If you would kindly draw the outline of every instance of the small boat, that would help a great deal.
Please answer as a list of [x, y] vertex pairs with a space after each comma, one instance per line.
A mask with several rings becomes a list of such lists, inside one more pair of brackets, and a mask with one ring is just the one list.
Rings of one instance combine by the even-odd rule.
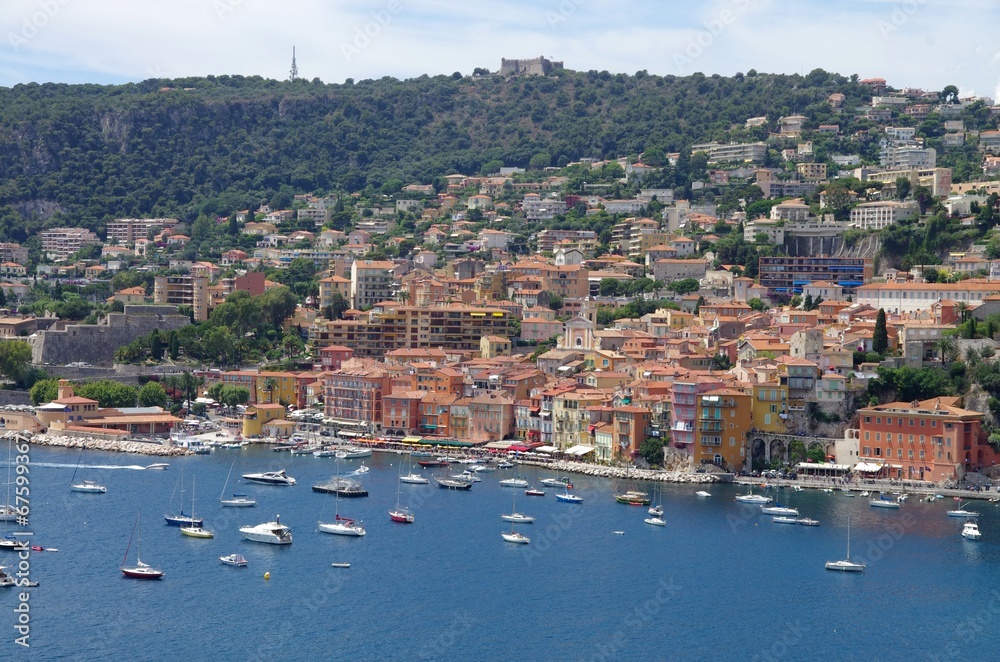
[[860, 492], [860, 496], [865, 497], [869, 497], [871, 496], [871, 492], [867, 490]]
[[569, 492], [568, 488], [561, 494], [556, 494], [557, 501], [577, 504], [583, 502], [583, 498]]
[[460, 480], [470, 482], [482, 482], [482, 479], [474, 472], [466, 470], [459, 474], [454, 474], [450, 476], [451, 479], [456, 480]]
[[889, 509], [896, 509], [900, 508], [900, 503], [896, 500], [880, 495], [879, 499], [874, 499], [869, 501], [870, 506]]
[[70, 485], [71, 491], [83, 493], [106, 493], [107, 491], [106, 487], [91, 480], [83, 480], [82, 482]]
[[428, 457], [426, 458], [434, 457], [434, 454], [429, 452], [423, 451], [412, 451], [412, 457]]
[[[796, 492], [800, 492], [804, 490], [805, 489], [798, 485], [792, 486], [792, 490]], [[853, 493], [849, 495], [853, 497]]]
[[754, 494], [751, 486], [747, 494], [736, 496], [735, 500], [742, 503], [759, 504], [768, 504], [772, 502], [772, 498], [761, 495]]
[[666, 522], [661, 517], [657, 516], [657, 517], [648, 518], [644, 519], [644, 523], [654, 526], [662, 527], [666, 526]]
[[961, 502], [959, 502], [959, 508], [955, 510], [950, 510], [946, 512], [949, 517], [954, 517], [969, 518], [978, 517], [980, 513], [972, 511], [966, 510]]
[[525, 496], [537, 496], [544, 497], [546, 493], [544, 490], [540, 490], [531, 488], [524, 490]]
[[[190, 537], [202, 539], [209, 539], [214, 538], [214, 533], [203, 528], [201, 524], [197, 524], [195, 525], [181, 527], [180, 532], [184, 535]], [[195, 481], [193, 477], [192, 482], [192, 519], [198, 519], [194, 517], [195, 489]]]
[[507, 469], [512, 468], [516, 465], [508, 461], [502, 461], [498, 463], [497, 464], [497, 468], [500, 469]]
[[471, 490], [472, 482], [449, 479], [434, 478], [436, 481], [439, 487], [443, 489], [460, 490]]
[[647, 512], [651, 515], [655, 517], [660, 517], [664, 514], [664, 510], [662, 506], [657, 505], [649, 508]]
[[292, 543], [292, 536], [290, 528], [280, 523], [280, 516], [276, 516], [276, 520], [272, 522], [268, 522], [252, 526], [241, 527], [239, 530], [243, 535], [246, 540], [268, 544], [283, 545], [288, 545]]
[[[203, 519], [186, 515], [183, 511], [183, 469], [178, 484], [180, 484], [180, 497], [181, 509], [179, 515], [173, 514], [172, 504], [173, 500], [173, 492], [168, 507], [171, 513], [163, 515], [166, 522], [169, 526], [188, 527], [201, 527], [204, 523]], [[178, 487], [175, 483], [175, 492]]]
[[389, 512], [390, 520], [394, 522], [403, 523], [414, 523], [414, 514], [406, 508], [400, 506], [400, 483], [397, 481], [397, 501], [395, 509], [390, 509]]
[[31, 550], [35, 552], [57, 552], [60, 551], [56, 548], [47, 548], [42, 546], [36, 545], [32, 545]]
[[697, 497], [706, 498], [711, 497], [710, 493], [706, 491], [698, 491], [695, 493]]
[[248, 563], [244, 556], [236, 553], [219, 557], [219, 560], [224, 564], [237, 567], [247, 567]]
[[234, 493], [231, 499], [220, 499], [220, 504], [224, 507], [254, 507], [256, 504], [256, 500], [250, 499], [244, 494], [238, 494]]
[[335, 568], [350, 568], [351, 564], [350, 563], [340, 562], [334, 562], [330, 565]]
[[155, 463], [145, 466], [145, 470], [165, 470], [169, 467], [169, 463]]
[[516, 494], [512, 499], [512, 512], [509, 514], [502, 514], [500, 519], [514, 523], [533, 523], [535, 519], [534, 517], [517, 512], [516, 507]]
[[477, 465], [472, 467], [472, 471], [479, 473], [491, 472], [495, 471], [495, 467], [490, 466], [486, 465]]
[[207, 455], [213, 453], [213, 447], [206, 444], [200, 444], [198, 445], [190, 446], [189, 448], [194, 454], [201, 455]]
[[427, 460], [419, 460], [418, 463], [421, 467], [429, 468], [438, 467], [443, 467], [448, 466], [448, 462], [446, 460], [438, 459], [429, 459]]
[[777, 502], [774, 506], [761, 505], [760, 509], [763, 514], [782, 516], [790, 516], [799, 517], [799, 512], [797, 509], [784, 506]]
[[856, 495], [852, 490], [848, 489], [843, 489], [845, 490], [842, 490], [845, 497], [855, 497]]
[[135, 537], [139, 527], [141, 513], [139, 513], [136, 520], [122, 564], [120, 569], [124, 577], [136, 579], [160, 579], [164, 576], [163, 572], [141, 561], [141, 554], [140, 550], [141, 540], [141, 534], [136, 538], [137, 550], [136, 566], [125, 566], [127, 560], [133, 537]]
[[782, 516], [777, 516], [772, 518], [772, 522], [776, 523], [789, 524], [799, 524], [798, 518], [794, 517]]
[[339, 497], [354, 498], [367, 497], [369, 494], [367, 490], [360, 485], [357, 481], [345, 478], [337, 478], [335, 477], [326, 483], [312, 486], [312, 491], [321, 493], [334, 494]]
[[372, 456], [372, 450], [367, 448], [350, 448], [346, 449], [343, 449], [335, 455], [340, 459], [357, 459]]
[[968, 521], [964, 523], [961, 535], [965, 538], [971, 540], [979, 540], [982, 536], [982, 535], [976, 522], [972, 521]]
[[321, 458], [328, 457], [333, 457], [337, 455], [337, 451], [333, 449], [321, 449], [313, 451], [313, 457]]
[[296, 480], [292, 477], [287, 475], [286, 470], [282, 469], [281, 470], [268, 472], [243, 474], [241, 478], [259, 483], [271, 485], [296, 485]]
[[796, 523], [803, 526], [810, 526], [812, 527], [819, 526], [820, 522], [814, 519], [806, 517], [797, 518]]
[[11, 550], [27, 550], [30, 544], [26, 541], [21, 541], [12, 534], [8, 533], [4, 538], [0, 539], [0, 550], [4, 549]]
[[828, 570], [844, 572], [864, 572], [866, 566], [862, 563], [858, 563], [850, 561], [850, 519], [848, 516], [847, 529], [847, 555], [845, 560], [826, 562], [825, 567]]
[[530, 543], [530, 538], [514, 530], [514, 524], [512, 521], [511, 525], [511, 529], [510, 533], [505, 532], [501, 532], [501, 535], [504, 540], [511, 543], [520, 544], [526, 544]]
[[550, 487], [557, 487], [572, 488], [572, 485], [568, 477], [562, 477], [560, 478], [545, 478], [540, 481], [542, 485]]
[[619, 503], [639, 506], [646, 505], [650, 505], [651, 501], [648, 493], [635, 490], [630, 490], [623, 493], [615, 494], [615, 500]]
[[615, 535], [623, 535], [626, 533], [623, 531], [613, 531], [612, 533]]
[[366, 533], [362, 522], [341, 516], [336, 513], [334, 522], [327, 523], [319, 522], [318, 527], [319, 531], [335, 535], [355, 537], [364, 537]]
[[501, 487], [520, 488], [529, 488], [529, 483], [526, 479], [519, 477], [514, 478], [505, 479], [498, 482]]

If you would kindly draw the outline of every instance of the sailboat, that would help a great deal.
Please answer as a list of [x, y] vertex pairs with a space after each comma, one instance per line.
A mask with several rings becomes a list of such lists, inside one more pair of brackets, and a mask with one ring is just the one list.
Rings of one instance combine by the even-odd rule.
[[[406, 508], [400, 507], [400, 486], [401, 484], [398, 479], [397, 484], [397, 501], [395, 509], [390, 509], [389, 514], [391, 521], [402, 523], [414, 523], [414, 515]], [[401, 479], [402, 462], [400, 462], [398, 476]]]
[[412, 452], [407, 460], [408, 472], [406, 475], [400, 475], [398, 479], [400, 483], [417, 484], [429, 484], [429, 480], [419, 474], [412, 473]]
[[252, 499], [247, 498], [247, 495], [234, 493], [231, 499], [224, 498], [230, 477], [235, 464], [234, 460], [229, 471], [222, 493], [220, 495], [220, 504], [224, 507], [252, 507], [256, 505], [256, 501]]
[[511, 520], [511, 529], [510, 533], [505, 532], [501, 532], [501, 535], [504, 540], [511, 543], [520, 544], [526, 544], [530, 543], [530, 538], [514, 530], [515, 522]]
[[[664, 512], [662, 505], [657, 504], [652, 506], [648, 509], [648, 514], [652, 515], [655, 518], [661, 518]], [[658, 486], [654, 486], [654, 500], [659, 500], [655, 498], [658, 496]]]
[[772, 500], [771, 498], [763, 495], [753, 494], [752, 485], [749, 485], [747, 494], [743, 495], [739, 495], [735, 497], [736, 501], [744, 503], [757, 504], [769, 504]]
[[955, 510], [950, 510], [946, 512], [949, 517], [954, 517], [973, 518], [977, 517], [981, 514], [978, 512], [970, 511], [965, 509], [961, 501], [959, 501], [959, 507]]
[[180, 498], [181, 508], [180, 515], [173, 514], [172, 506], [173, 496], [177, 489], [177, 484], [172, 493], [170, 503], [168, 506], [170, 513], [163, 516], [168, 525], [183, 527], [199, 527], [203, 525], [203, 519], [197, 519], [192, 516], [189, 516], [183, 513], [183, 469], [179, 480], [180, 488]]
[[86, 448], [81, 448], [81, 453], [76, 467], [73, 474], [70, 487], [71, 491], [86, 493], [107, 493], [106, 487], [91, 480], [83, 480], [76, 484], [75, 478], [81, 463], [83, 453]]
[[[141, 561], [141, 532], [137, 537], [136, 535], [139, 529], [141, 511], [137, 514], [137, 518], [126, 551], [121, 568], [120, 568], [124, 577], [138, 579], [161, 579], [165, 574], [161, 571], [156, 569]], [[133, 538], [136, 538], [137, 550], [136, 565], [132, 566], [125, 566], [128, 556]]]
[[502, 514], [501, 519], [515, 523], [533, 523], [535, 518], [531, 516], [523, 514], [517, 512], [516, 507], [516, 494], [514, 494], [512, 502], [512, 512], [509, 514]]
[[583, 503], [583, 498], [569, 492], [569, 487], [567, 486], [563, 494], [556, 494], [557, 501], [572, 503]]
[[[318, 522], [317, 524], [319, 531], [336, 535], [359, 537], [367, 535], [362, 522], [339, 516], [339, 503], [340, 491], [336, 489], [335, 512], [335, 521], [330, 523]], [[337, 475], [340, 475], [340, 458], [338, 455], [337, 460]]]
[[858, 563], [850, 561], [850, 519], [848, 516], [847, 527], [847, 554], [845, 560], [826, 562], [825, 567], [828, 570], [847, 572], [864, 572], [866, 566], [862, 563]]
[[[190, 537], [206, 539], [210, 538], [214, 538], [214, 533], [201, 527], [201, 523], [183, 527], [180, 528], [181, 534]], [[191, 516], [192, 520], [198, 521], [194, 516], [195, 490], [195, 481], [193, 477], [192, 482], [192, 512]]]
[[[615, 494], [615, 500], [619, 503], [630, 505], [650, 505], [650, 499], [648, 493], [632, 489], [628, 489], [626, 492], [620, 492]], [[629, 469], [627, 468], [625, 481], [629, 483], [628, 473]]]

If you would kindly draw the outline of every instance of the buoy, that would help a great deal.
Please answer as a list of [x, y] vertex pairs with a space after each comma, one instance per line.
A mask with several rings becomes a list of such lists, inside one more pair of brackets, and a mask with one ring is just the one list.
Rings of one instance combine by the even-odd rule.
[[265, 580], [269, 580], [270, 579], [270, 575], [269, 571], [267, 572], [265, 572], [263, 576]]

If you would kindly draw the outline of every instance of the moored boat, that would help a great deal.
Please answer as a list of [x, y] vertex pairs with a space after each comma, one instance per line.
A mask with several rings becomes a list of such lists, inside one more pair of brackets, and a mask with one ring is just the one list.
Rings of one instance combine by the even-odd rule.
[[879, 499], [874, 499], [869, 501], [870, 507], [875, 507], [889, 509], [900, 509], [900, 503], [896, 500], [880, 495]]
[[288, 545], [292, 543], [292, 538], [291, 529], [287, 526], [280, 523], [280, 516], [276, 516], [275, 521], [263, 523], [258, 525], [241, 527], [239, 530], [243, 535], [246, 540], [268, 544], [283, 545]]
[[137, 538], [136, 542], [137, 546], [137, 550], [136, 565], [127, 567], [126, 563], [132, 542], [132, 538], [138, 533], [141, 513], [137, 517], [122, 564], [120, 569], [124, 577], [136, 579], [160, 579], [164, 576], [163, 572], [141, 561], [141, 533]]
[[529, 482], [525, 479], [521, 477], [513, 477], [515, 478], [504, 479], [499, 481], [499, 485], [502, 487], [521, 488], [526, 488], [529, 486]]
[[850, 519], [848, 516], [847, 525], [847, 554], [845, 560], [826, 562], [825, 567], [827, 570], [844, 572], [864, 572], [866, 566], [862, 563], [858, 563], [850, 561]]
[[472, 484], [471, 482], [448, 479], [434, 478], [440, 488], [455, 490], [471, 490]]
[[236, 567], [247, 567], [248, 563], [246, 559], [241, 554], [235, 553], [225, 556], [220, 556], [219, 560], [224, 564]]
[[537, 496], [544, 497], [546, 493], [544, 490], [540, 490], [531, 488], [524, 490], [525, 496]]
[[274, 485], [295, 485], [296, 481], [294, 477], [289, 476], [283, 468], [281, 470], [257, 473], [249, 473], [241, 475], [243, 479], [263, 484]]
[[961, 533], [962, 537], [971, 540], [979, 540], [982, 536], [976, 521], [968, 521], [963, 524], [963, 529]]

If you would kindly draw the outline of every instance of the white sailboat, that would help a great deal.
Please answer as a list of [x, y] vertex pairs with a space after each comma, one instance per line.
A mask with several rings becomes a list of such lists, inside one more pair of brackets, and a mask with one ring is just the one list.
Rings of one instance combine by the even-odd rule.
[[866, 566], [862, 563], [858, 563], [850, 561], [850, 519], [848, 516], [847, 527], [847, 554], [845, 560], [826, 562], [825, 567], [828, 570], [846, 572], [864, 572]]
[[648, 512], [654, 519], [658, 519], [662, 518], [664, 511], [663, 507], [658, 502], [659, 490], [658, 486], [654, 486], [653, 499], [654, 505], [648, 508]]
[[970, 511], [965, 509], [961, 501], [959, 501], [959, 507], [955, 510], [951, 510], [947, 511], [947, 515], [951, 517], [974, 518], [979, 516], [981, 514], [978, 512]]
[[[391, 521], [401, 523], [414, 523], [414, 515], [409, 509], [400, 506], [400, 488], [401, 484], [399, 480], [397, 482], [397, 501], [395, 509], [389, 509], [389, 514]], [[400, 462], [398, 474], [398, 478], [401, 478], [402, 462]]]
[[429, 484], [429, 480], [419, 474], [412, 473], [412, 454], [410, 454], [407, 460], [408, 472], [406, 475], [400, 475], [398, 479], [400, 483], [417, 484]]
[[12, 448], [13, 440], [8, 437], [8, 469], [6, 497], [5, 503], [0, 508], [0, 522], [12, 522], [17, 520], [18, 514], [18, 510], [10, 500], [10, 493], [12, 482], [11, 478], [12, 474], [13, 461]]
[[195, 498], [195, 480], [193, 476], [192, 483], [192, 507], [191, 518], [197, 522], [180, 528], [182, 535], [195, 538], [207, 539], [214, 538], [214, 533], [202, 527], [202, 523], [197, 520], [194, 510]]
[[511, 529], [510, 533], [505, 532], [501, 532], [502, 539], [509, 543], [519, 544], [526, 544], [530, 543], [530, 538], [514, 530], [515, 523], [511, 520]]
[[[361, 537], [367, 534], [362, 522], [347, 518], [339, 515], [339, 502], [340, 490], [335, 490], [335, 520], [332, 522], [318, 522], [317, 525], [319, 531], [335, 535], [355, 537]], [[340, 458], [338, 455], [337, 462], [337, 475], [340, 475]]]
[[235, 464], [234, 460], [229, 471], [222, 493], [220, 495], [220, 504], [224, 507], [252, 507], [256, 505], [256, 500], [247, 498], [247, 495], [234, 493], [230, 499], [224, 498], [228, 486], [228, 482], [230, 478]]
[[82, 456], [85, 448], [81, 448], [81, 453], [76, 467], [73, 474], [70, 487], [71, 491], [85, 493], [107, 493], [106, 487], [91, 480], [83, 480], [77, 484], [75, 480], [76, 475], [82, 461]]
[[762, 495], [754, 494], [752, 488], [751, 484], [746, 495], [740, 495], [735, 497], [736, 501], [744, 503], [757, 504], [768, 504], [772, 502], [772, 498]]
[[161, 570], [156, 569], [141, 561], [141, 532], [137, 539], [137, 554], [136, 565], [132, 566], [126, 566], [126, 564], [132, 541], [132, 537], [138, 532], [140, 523], [141, 511], [137, 517], [129, 543], [120, 569], [124, 577], [136, 579], [161, 579], [164, 574]]
[[500, 519], [514, 523], [534, 523], [535, 517], [517, 512], [516, 507], [516, 493], [512, 500], [512, 512], [509, 514], [502, 514]]

